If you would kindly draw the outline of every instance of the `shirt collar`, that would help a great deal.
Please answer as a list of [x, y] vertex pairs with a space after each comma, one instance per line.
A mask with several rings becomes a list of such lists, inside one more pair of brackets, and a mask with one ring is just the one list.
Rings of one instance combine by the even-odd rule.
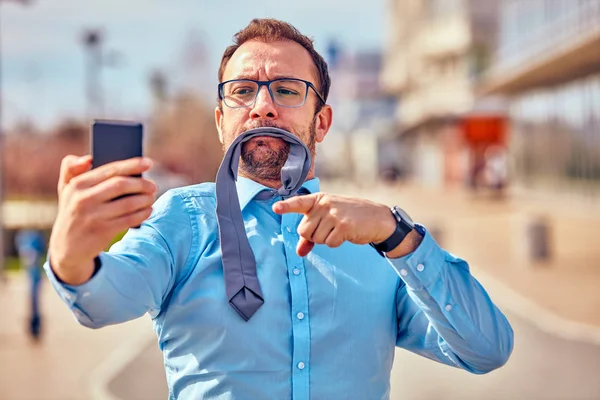
[[[241, 210], [243, 210], [250, 201], [260, 192], [265, 189], [271, 189], [263, 185], [250, 179], [244, 177], [238, 176], [236, 186]], [[303, 183], [302, 187], [309, 191], [311, 193], [320, 192], [320, 182], [318, 178], [313, 178]]]

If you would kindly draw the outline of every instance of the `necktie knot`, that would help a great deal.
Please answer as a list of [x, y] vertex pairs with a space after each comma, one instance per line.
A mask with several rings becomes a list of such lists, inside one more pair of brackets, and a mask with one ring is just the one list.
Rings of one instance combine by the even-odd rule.
[[282, 189], [277, 190], [268, 188], [264, 189], [257, 194], [254, 198], [258, 200], [270, 200], [274, 198], [279, 196], [283, 199], [285, 199], [300, 195], [310, 194], [310, 191], [303, 187], [302, 187], [294, 193], [288, 190], [282, 191]]
[[290, 197], [294, 194], [291, 188], [286, 188], [282, 186], [281, 188], [277, 190], [277, 194], [284, 198], [286, 198]]

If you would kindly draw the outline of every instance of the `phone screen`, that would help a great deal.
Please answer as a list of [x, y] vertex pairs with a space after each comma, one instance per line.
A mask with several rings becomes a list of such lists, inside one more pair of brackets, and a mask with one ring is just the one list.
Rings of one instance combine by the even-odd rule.
[[122, 121], [98, 121], [93, 122], [91, 136], [91, 153], [93, 158], [92, 169], [111, 162], [137, 157], [141, 157], [143, 154], [142, 146], [143, 140], [143, 127], [141, 123]]

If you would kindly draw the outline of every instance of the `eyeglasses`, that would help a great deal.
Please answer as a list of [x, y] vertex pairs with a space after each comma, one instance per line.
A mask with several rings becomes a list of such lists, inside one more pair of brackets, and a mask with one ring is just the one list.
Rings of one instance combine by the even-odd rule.
[[219, 97], [229, 108], [237, 108], [252, 107], [262, 86], [266, 86], [273, 102], [278, 105], [283, 107], [294, 108], [301, 107], [305, 103], [308, 93], [310, 87], [325, 105], [325, 101], [321, 95], [312, 83], [304, 80], [292, 78], [283, 78], [267, 81], [260, 81], [245, 79], [241, 79], [231, 80], [220, 83], [218, 87]]

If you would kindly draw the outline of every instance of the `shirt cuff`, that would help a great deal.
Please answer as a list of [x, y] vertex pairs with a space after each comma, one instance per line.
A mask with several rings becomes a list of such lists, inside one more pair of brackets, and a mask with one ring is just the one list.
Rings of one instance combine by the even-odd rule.
[[435, 241], [423, 225], [415, 224], [415, 228], [423, 237], [423, 239], [415, 251], [403, 257], [392, 259], [388, 258], [388, 260], [400, 277], [409, 288], [413, 290], [422, 290], [438, 280], [443, 268], [446, 264], [446, 253]]
[[102, 254], [95, 261], [95, 271], [91, 278], [86, 282], [80, 285], [70, 285], [65, 283], [56, 275], [51, 266], [49, 257], [44, 265], [44, 269], [48, 277], [51, 284], [65, 304], [69, 307], [80, 322], [85, 325], [93, 323], [90, 317], [78, 306], [78, 302], [88, 297], [93, 293], [98, 292], [103, 285], [105, 280], [103, 272], [106, 268], [101, 268], [102, 262]]

